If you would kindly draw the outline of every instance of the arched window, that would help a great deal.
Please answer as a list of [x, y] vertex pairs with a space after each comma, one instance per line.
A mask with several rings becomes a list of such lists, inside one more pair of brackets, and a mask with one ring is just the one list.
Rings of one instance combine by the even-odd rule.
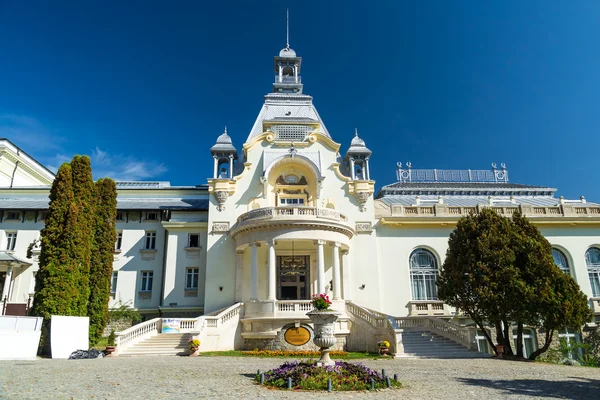
[[435, 256], [430, 252], [424, 249], [417, 249], [410, 255], [410, 272], [413, 300], [437, 300], [437, 289], [436, 282], [438, 274], [437, 262]]
[[590, 283], [591, 284], [593, 297], [600, 297], [600, 249], [593, 247], [588, 249], [585, 255], [586, 262]]
[[570, 274], [570, 269], [566, 258], [564, 254], [559, 250], [555, 248], [552, 249], [552, 254], [554, 261], [555, 265], [559, 267], [562, 271], [568, 274]]

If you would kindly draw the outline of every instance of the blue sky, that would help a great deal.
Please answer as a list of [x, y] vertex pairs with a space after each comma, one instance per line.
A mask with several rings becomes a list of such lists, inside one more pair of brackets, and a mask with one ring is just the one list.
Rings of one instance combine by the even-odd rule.
[[209, 149], [226, 124], [236, 146], [240, 150], [260, 109], [264, 95], [271, 90], [273, 58], [285, 44], [285, 9], [290, 6], [291, 46], [303, 59], [302, 80], [333, 137], [346, 152], [356, 127], [372, 152], [371, 172], [379, 187], [394, 182], [396, 161], [411, 161], [414, 168], [487, 169], [492, 162], [506, 162], [512, 182], [556, 187], [563, 196], [600, 201], [597, 173], [600, 117], [600, 2], [592, 1], [342, 1], [236, 1], [220, 2], [84, 1], [0, 1], [0, 136], [6, 137], [47, 166], [55, 167], [75, 154], [91, 154], [96, 178], [107, 174], [120, 179], [167, 180], [176, 185], [202, 184], [213, 173]]

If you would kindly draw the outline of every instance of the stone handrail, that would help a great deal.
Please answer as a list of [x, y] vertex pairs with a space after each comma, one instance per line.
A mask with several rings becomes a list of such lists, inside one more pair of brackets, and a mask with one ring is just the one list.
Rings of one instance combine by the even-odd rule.
[[587, 206], [568, 204], [560, 204], [556, 206], [536, 206], [523, 204], [505, 205], [496, 204], [472, 206], [468, 207], [458, 206], [451, 206], [443, 204], [430, 204], [424, 204], [409, 206], [393, 205], [389, 216], [408, 217], [459, 217], [466, 216], [472, 213], [478, 214], [482, 209], [487, 208], [491, 209], [504, 216], [511, 216], [517, 209], [522, 214], [528, 217], [534, 218], [541, 217], [600, 217], [600, 207], [596, 206]]
[[205, 328], [215, 328], [215, 329], [224, 324], [228, 321], [234, 319], [241, 313], [242, 303], [237, 303], [224, 309], [216, 315], [200, 316], [197, 321], [195, 328], [199, 331]]
[[372, 326], [371, 327], [380, 332], [378, 336], [382, 339], [388, 340], [392, 346], [391, 351], [394, 353], [397, 341], [394, 327], [388, 316], [357, 305], [351, 302], [346, 302], [346, 311], [355, 317]]
[[429, 330], [456, 342], [464, 346], [469, 349], [473, 350], [477, 350], [475, 339], [475, 330], [471, 328], [458, 326], [439, 318], [433, 317], [408, 317], [404, 318], [395, 318], [394, 321], [395, 327], [398, 329], [421, 328]]
[[131, 327], [123, 331], [117, 332], [115, 333], [116, 337], [115, 345], [117, 346], [117, 351], [119, 351], [149, 337], [159, 334], [162, 327], [162, 318], [156, 318], [149, 320]]
[[331, 209], [311, 207], [295, 207], [285, 206], [283, 207], [266, 207], [253, 210], [243, 214], [238, 218], [237, 223], [241, 224], [249, 221], [271, 219], [282, 217], [291, 217], [301, 219], [309, 219], [320, 218], [344, 222], [348, 221], [347, 217], [339, 212]]

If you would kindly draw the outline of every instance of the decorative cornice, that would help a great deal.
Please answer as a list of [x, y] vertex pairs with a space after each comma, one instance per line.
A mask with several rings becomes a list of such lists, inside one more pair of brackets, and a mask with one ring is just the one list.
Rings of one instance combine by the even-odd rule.
[[187, 222], [183, 221], [179, 222], [174, 222], [164, 221], [160, 223], [167, 231], [176, 230], [199, 229], [204, 230], [208, 228], [208, 222]]

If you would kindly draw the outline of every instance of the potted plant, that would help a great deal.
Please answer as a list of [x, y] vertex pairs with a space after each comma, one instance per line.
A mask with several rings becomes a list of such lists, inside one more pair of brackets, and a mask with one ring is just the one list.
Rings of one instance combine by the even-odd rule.
[[383, 356], [387, 356], [389, 351], [390, 344], [389, 341], [385, 340], [381, 340], [383, 341], [378, 341], [379, 353]]
[[189, 351], [190, 351], [189, 357], [190, 356], [198, 356], [199, 354], [199, 349], [201, 342], [197, 339], [193, 339], [188, 342]]
[[114, 352], [116, 351], [116, 346], [115, 344], [116, 336], [114, 328], [109, 335], [107, 339], [107, 344], [104, 352], [106, 357], [112, 357]]
[[312, 300], [313, 310], [306, 314], [311, 320], [314, 325], [314, 335], [313, 340], [314, 344], [320, 348], [321, 358], [316, 364], [320, 366], [330, 366], [336, 364], [329, 358], [330, 347], [335, 345], [337, 340], [334, 334], [335, 327], [335, 323], [341, 314], [335, 310], [329, 309], [332, 303], [327, 294], [313, 295]]

